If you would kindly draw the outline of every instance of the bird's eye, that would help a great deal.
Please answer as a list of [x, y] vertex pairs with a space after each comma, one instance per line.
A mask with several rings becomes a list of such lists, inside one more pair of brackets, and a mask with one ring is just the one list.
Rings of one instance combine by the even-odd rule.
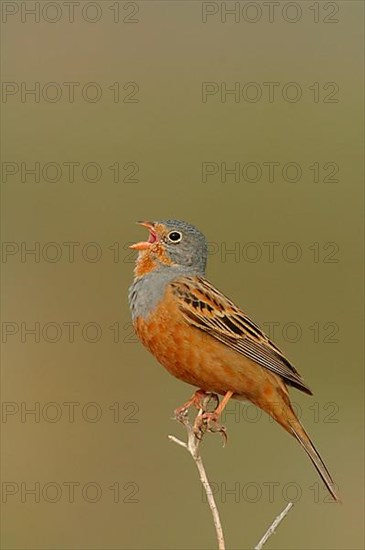
[[180, 232], [176, 231], [172, 231], [168, 234], [168, 238], [171, 242], [176, 243], [177, 243], [182, 240], [182, 235]]

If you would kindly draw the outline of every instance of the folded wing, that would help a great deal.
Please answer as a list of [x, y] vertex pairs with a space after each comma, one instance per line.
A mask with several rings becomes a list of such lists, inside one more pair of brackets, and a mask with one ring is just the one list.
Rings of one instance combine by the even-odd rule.
[[255, 323], [254, 323], [231, 301], [202, 277], [183, 277], [171, 282], [172, 290], [179, 302], [179, 307], [185, 321], [215, 338], [234, 350], [251, 359], [263, 367], [282, 377], [286, 383], [295, 387], [308, 394], [313, 394], [298, 372]]

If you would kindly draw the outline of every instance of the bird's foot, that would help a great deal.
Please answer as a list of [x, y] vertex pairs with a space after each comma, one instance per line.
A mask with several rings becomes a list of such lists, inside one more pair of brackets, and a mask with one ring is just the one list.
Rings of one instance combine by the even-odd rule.
[[206, 392], [203, 390], [197, 390], [191, 398], [179, 408], [175, 409], [175, 419], [176, 419], [185, 425], [188, 421], [188, 410], [190, 406], [194, 406], [199, 412], [195, 419], [193, 429], [195, 436], [200, 441], [206, 432], [214, 433], [220, 433], [224, 440], [224, 446], [227, 442], [227, 435], [226, 428], [219, 423], [219, 418], [226, 403], [220, 404], [218, 395], [211, 392]]
[[194, 424], [194, 433], [197, 439], [201, 440], [203, 436], [206, 432], [216, 433], [220, 433], [222, 436], [224, 441], [223, 445], [224, 447], [227, 442], [228, 441], [226, 428], [219, 423], [219, 414], [215, 411], [211, 412], [203, 412], [196, 417]]
[[213, 411], [215, 411], [219, 404], [219, 398], [217, 394], [206, 392], [203, 390], [197, 390], [189, 400], [181, 406], [174, 410], [174, 414], [176, 419], [183, 423], [186, 418], [188, 410], [190, 406], [194, 406], [198, 410], [202, 410], [203, 413], [208, 412], [213, 403]]

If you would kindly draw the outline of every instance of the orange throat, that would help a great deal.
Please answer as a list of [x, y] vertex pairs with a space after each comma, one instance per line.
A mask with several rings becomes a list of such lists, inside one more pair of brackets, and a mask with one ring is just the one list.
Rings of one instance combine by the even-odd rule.
[[140, 251], [137, 259], [135, 268], [134, 273], [135, 277], [141, 277], [149, 273], [158, 267], [158, 264], [171, 265], [173, 263], [166, 253], [164, 247], [160, 243], [156, 243], [146, 250]]

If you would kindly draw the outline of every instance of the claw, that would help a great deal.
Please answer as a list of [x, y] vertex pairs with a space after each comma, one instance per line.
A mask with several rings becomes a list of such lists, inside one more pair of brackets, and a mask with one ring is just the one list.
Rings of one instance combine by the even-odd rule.
[[228, 440], [227, 435], [226, 428], [219, 423], [219, 420], [221, 413], [229, 399], [232, 395], [232, 391], [228, 391], [220, 404], [218, 394], [210, 392], [206, 392], [203, 390], [197, 390], [194, 394], [188, 401], [174, 411], [175, 415], [175, 419], [184, 424], [188, 423], [188, 410], [190, 406], [194, 406], [199, 412], [195, 419], [193, 430], [196, 438], [200, 441], [205, 433], [220, 433], [223, 438], [223, 446], [225, 446]]
[[227, 435], [226, 428], [219, 423], [217, 414], [214, 412], [204, 412], [196, 417], [194, 425], [194, 433], [196, 437], [200, 440], [206, 432], [215, 433], [219, 432], [222, 436], [224, 441], [223, 445], [224, 447], [228, 440]]

